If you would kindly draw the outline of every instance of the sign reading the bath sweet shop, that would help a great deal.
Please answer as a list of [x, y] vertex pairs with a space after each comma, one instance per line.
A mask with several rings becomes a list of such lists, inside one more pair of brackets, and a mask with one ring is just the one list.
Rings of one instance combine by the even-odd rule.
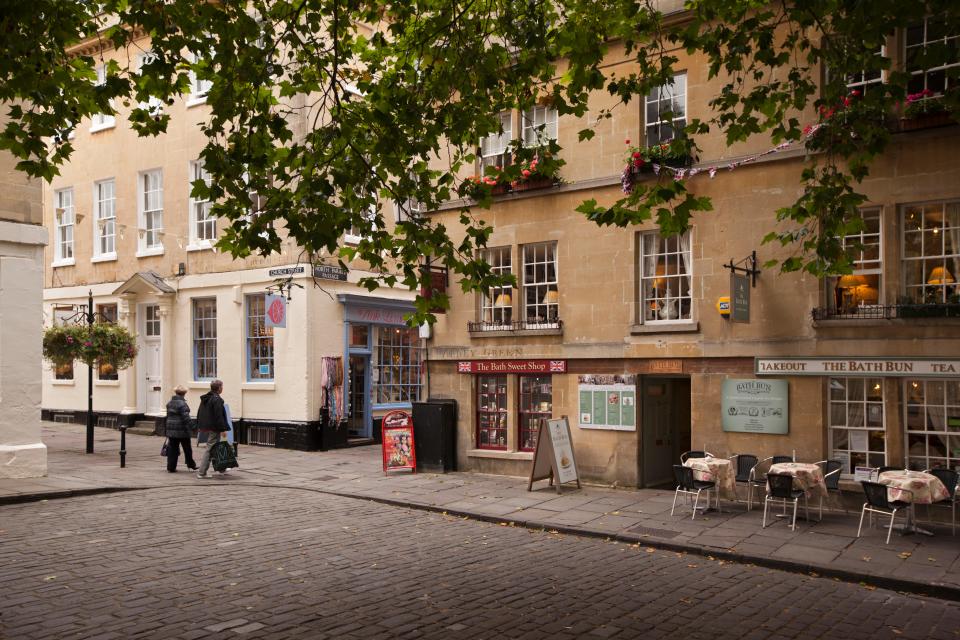
[[928, 377], [960, 377], [960, 358], [892, 358], [878, 357], [868, 358], [848, 357], [802, 358], [778, 357], [774, 358], [758, 357], [755, 361], [755, 374], [761, 375], [822, 376], [870, 376], [911, 377], [915, 376]]
[[542, 374], [565, 373], [567, 369], [565, 360], [470, 360], [458, 362], [458, 373], [479, 374], [529, 374], [538, 373]]
[[725, 379], [722, 383], [721, 396], [722, 430], [728, 432], [741, 432], [775, 434], [788, 434], [788, 382], [784, 380], [754, 379]]

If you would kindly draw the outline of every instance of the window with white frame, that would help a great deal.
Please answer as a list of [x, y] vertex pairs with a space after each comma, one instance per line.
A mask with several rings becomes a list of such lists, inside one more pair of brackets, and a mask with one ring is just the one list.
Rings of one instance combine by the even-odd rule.
[[217, 378], [217, 307], [215, 298], [194, 298], [192, 302], [193, 320], [193, 332], [194, 380], [211, 380]]
[[[912, 75], [907, 86], [908, 93], [915, 94], [928, 90], [936, 94], [941, 94], [952, 88], [957, 81], [956, 77], [951, 77], [960, 65], [960, 58], [955, 54], [960, 42], [960, 33], [949, 31], [944, 15], [926, 17], [923, 21], [907, 27], [905, 34], [905, 68]], [[932, 66], [925, 58], [935, 51], [952, 52], [941, 60], [942, 64]]]
[[249, 381], [266, 382], [274, 380], [274, 331], [272, 327], [267, 327], [265, 321], [265, 293], [246, 295], [247, 320], [246, 325], [247, 366], [247, 377]]
[[[369, 233], [362, 224], [353, 224], [349, 230], [344, 235], [344, 242], [355, 245], [360, 243], [365, 237], [369, 237]], [[362, 215], [368, 221], [371, 226], [375, 224], [377, 213], [377, 204], [373, 202]]]
[[883, 392], [883, 380], [879, 378], [828, 378], [829, 413], [829, 446], [832, 458], [842, 462], [841, 475], [853, 475], [857, 466], [880, 467], [886, 463], [886, 447]]
[[[481, 319], [485, 328], [508, 328], [512, 327], [513, 295], [513, 287], [509, 285], [493, 287], [481, 296]], [[511, 247], [487, 248], [483, 253], [483, 259], [491, 268], [491, 272], [495, 275], [503, 276], [512, 274], [512, 254]]]
[[901, 212], [901, 225], [903, 237], [903, 279], [906, 297], [915, 303], [932, 304], [960, 301], [957, 279], [960, 275], [960, 200], [919, 205], [904, 205]]
[[882, 220], [880, 207], [872, 207], [859, 210], [857, 214], [860, 229], [840, 239], [843, 249], [852, 259], [852, 274], [835, 277], [828, 279], [828, 306], [838, 314], [851, 314], [866, 306], [879, 304], [882, 280]]
[[[150, 96], [147, 101], [141, 102], [137, 105], [141, 108], [145, 109], [152, 115], [157, 115], [163, 112], [163, 103], [161, 99], [154, 96]], [[137, 68], [140, 75], [144, 74], [144, 67], [156, 61], [156, 54], [152, 51], [147, 51], [137, 55]]]
[[55, 263], [73, 262], [74, 256], [74, 192], [72, 188], [57, 190], [54, 197], [55, 204], [54, 221], [55, 226], [54, 257]]
[[510, 164], [509, 144], [512, 139], [512, 112], [506, 110], [500, 114], [500, 124], [503, 131], [492, 133], [481, 140], [481, 172], [488, 167], [503, 167]]
[[554, 327], [559, 324], [559, 297], [557, 265], [557, 242], [546, 242], [522, 246], [523, 266], [523, 316], [527, 325]]
[[[871, 69], [869, 70], [861, 70], [855, 73], [848, 75], [845, 80], [848, 91], [860, 91], [861, 95], [866, 95], [868, 91], [871, 91], [880, 86], [883, 80], [883, 71], [880, 69]], [[885, 57], [886, 51], [886, 47], [881, 46], [874, 54], [881, 58]]]
[[[112, 324], [116, 324], [118, 319], [118, 305], [115, 303], [97, 304], [97, 322]], [[97, 378], [102, 381], [114, 381], [118, 380], [118, 371], [112, 363], [97, 361]]]
[[205, 60], [204, 56], [193, 54], [193, 67], [189, 73], [190, 83], [190, 94], [187, 105], [200, 103], [206, 100], [206, 97], [212, 87], [212, 81], [198, 77], [195, 66]]
[[94, 186], [94, 256], [100, 258], [116, 257], [116, 246], [115, 242], [116, 230], [115, 183], [113, 179], [96, 182]]
[[947, 468], [960, 471], [960, 378], [936, 380], [908, 379], [904, 382], [904, 391], [907, 435], [906, 454], [908, 467], [917, 470], [936, 468]]
[[558, 113], [556, 109], [550, 107], [538, 105], [523, 112], [522, 117], [522, 138], [525, 146], [530, 147], [541, 146], [552, 140], [556, 140], [558, 135]]
[[[91, 131], [98, 131], [104, 129], [110, 128], [115, 126], [115, 116], [111, 114], [101, 113], [97, 113], [92, 116], [91, 123]], [[105, 85], [107, 80], [107, 69], [105, 64], [101, 64], [96, 67], [97, 80], [95, 85], [99, 86]]]
[[645, 98], [645, 142], [647, 146], [669, 142], [682, 133], [686, 123], [686, 74], [678, 74], [672, 78], [672, 82], [653, 89]]
[[[211, 214], [212, 203], [207, 198], [201, 198], [191, 195], [189, 200], [190, 214], [190, 232], [189, 241], [192, 246], [209, 246], [216, 240], [216, 220]], [[209, 186], [211, 180], [202, 160], [190, 162], [190, 188], [192, 193], [193, 184], [200, 181]]]
[[161, 318], [159, 305], [145, 305], [144, 330], [145, 337], [158, 338], [161, 336]]
[[376, 327], [372, 359], [372, 386], [371, 393], [375, 404], [407, 403], [419, 401], [421, 396], [422, 374], [422, 346], [418, 328], [400, 327]]
[[643, 323], [652, 323], [678, 321], [688, 321], [692, 319], [692, 269], [691, 232], [664, 237], [655, 231], [642, 233], [640, 237], [640, 305], [639, 320]]
[[[54, 326], [63, 326], [75, 324], [77, 316], [77, 312], [74, 308], [68, 307], [54, 307], [53, 312], [53, 322]], [[52, 369], [55, 380], [74, 380], [74, 370], [73, 361], [58, 365], [53, 365]]]
[[163, 194], [162, 171], [158, 169], [138, 174], [138, 193], [140, 209], [140, 247], [141, 251], [154, 250], [162, 250], [163, 214]]

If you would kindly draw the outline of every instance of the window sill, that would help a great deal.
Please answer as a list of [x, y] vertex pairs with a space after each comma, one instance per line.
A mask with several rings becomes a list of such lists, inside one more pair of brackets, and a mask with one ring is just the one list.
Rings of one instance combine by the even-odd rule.
[[362, 241], [362, 237], [349, 234], [345, 234], [343, 238], [344, 243], [352, 245], [358, 245]]
[[188, 99], [186, 103], [186, 107], [189, 108], [194, 107], [200, 105], [206, 104], [207, 100], [207, 96], [205, 94], [200, 96], [191, 95]]
[[135, 255], [138, 258], [160, 256], [164, 254], [164, 247], [160, 246], [161, 247], [148, 248], [137, 251]]
[[210, 383], [214, 380], [212, 379], [204, 381], [189, 381], [186, 385], [188, 389], [201, 389], [209, 391], [210, 389]]
[[70, 259], [56, 260], [51, 263], [51, 267], [54, 268], [72, 266], [76, 264], [75, 258], [68, 258]]
[[213, 245], [208, 241], [204, 241], [199, 243], [191, 243], [186, 246], [186, 251], [191, 252], [201, 251], [208, 250], [213, 250]]
[[62, 379], [52, 379], [51, 384], [55, 386], [75, 386], [75, 380], [71, 379], [70, 380]]
[[525, 461], [533, 461], [533, 452], [496, 450], [486, 449], [469, 449], [466, 453], [467, 457], [498, 459]]
[[106, 380], [94, 379], [95, 386], [112, 387], [118, 387], [120, 383], [119, 384], [119, 380]]
[[241, 384], [241, 390], [260, 391], [275, 391], [275, 382], [247, 382]]
[[391, 403], [371, 404], [371, 411], [382, 411], [399, 410], [412, 410], [412, 403], [408, 402], [401, 402], [399, 403]]
[[652, 323], [648, 324], [632, 325], [630, 331], [631, 335], [639, 335], [657, 333], [687, 333], [699, 331], [699, 323], [694, 321], [682, 321], [678, 322]]
[[117, 255], [114, 251], [114, 253], [105, 254], [97, 256], [92, 257], [91, 260], [92, 263], [96, 263], [113, 261], [117, 261]]
[[114, 121], [114, 123], [101, 125], [92, 126], [89, 130], [91, 134], [100, 132], [112, 129], [114, 129], [116, 125]]

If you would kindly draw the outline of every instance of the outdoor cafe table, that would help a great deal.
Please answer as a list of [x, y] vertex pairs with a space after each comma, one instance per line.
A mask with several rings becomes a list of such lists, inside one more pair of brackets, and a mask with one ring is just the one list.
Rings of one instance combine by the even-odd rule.
[[908, 521], [903, 533], [917, 532], [926, 535], [934, 535], [929, 531], [917, 527], [915, 521], [915, 504], [929, 504], [949, 498], [949, 492], [940, 480], [934, 475], [918, 471], [908, 470], [894, 470], [884, 472], [878, 476], [878, 482], [888, 486], [888, 500], [893, 501], [900, 501], [912, 503], [908, 513]]
[[729, 459], [709, 457], [702, 458], [689, 458], [682, 464], [693, 469], [695, 479], [701, 481], [712, 481], [716, 483], [721, 496], [725, 499], [736, 500], [735, 483], [735, 476], [732, 463]]
[[770, 465], [769, 474], [787, 474], [794, 477], [794, 486], [798, 489], [803, 490], [807, 499], [828, 497], [828, 493], [824, 479], [822, 469], [819, 465], [810, 463], [788, 462]]

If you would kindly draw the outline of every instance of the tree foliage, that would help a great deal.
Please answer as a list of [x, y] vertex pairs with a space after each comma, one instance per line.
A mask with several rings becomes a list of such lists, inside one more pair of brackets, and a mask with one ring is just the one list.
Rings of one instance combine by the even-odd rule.
[[[883, 118], [906, 98], [909, 75], [875, 53], [892, 33], [933, 15], [943, 33], [958, 33], [960, 6], [950, 0], [900, 1], [807, 0], [795, 4], [752, 0], [687, 0], [683, 13], [660, 11], [679, 3], [653, 0], [225, 0], [104, 0], [100, 1], [0, 0], [4, 52], [0, 60], [0, 100], [7, 103], [10, 117], [0, 143], [20, 159], [19, 169], [49, 180], [74, 151], [67, 132], [81, 119], [130, 104], [129, 125], [143, 135], [162, 134], [170, 116], [134, 105], [156, 97], [168, 104], [188, 92], [191, 72], [211, 82], [204, 159], [212, 184], [194, 183], [194, 195], [214, 200], [213, 213], [233, 221], [218, 244], [236, 256], [279, 251], [281, 226], [311, 256], [327, 253], [365, 260], [383, 275], [368, 283], [419, 285], [423, 257], [446, 263], [470, 291], [502, 283], [477, 256], [493, 230], [481, 217], [489, 198], [459, 212], [467, 234], [455, 238], [437, 221], [414, 210], [389, 231], [390, 202], [411, 203], [430, 211], [457, 198], [476, 158], [478, 139], [499, 129], [499, 111], [547, 101], [563, 114], [585, 115], [591, 92], [605, 91], [618, 99], [617, 109], [633, 108], [652, 89], [669, 81], [676, 71], [679, 51], [701, 55], [723, 88], [710, 102], [710, 117], [690, 121], [676, 151], [695, 156], [702, 136], [723, 134], [730, 145], [761, 134], [777, 141], [805, 139], [799, 113], [813, 105], [826, 115], [847, 99], [846, 76], [882, 68], [886, 81], [833, 121], [822, 116], [823, 131], [806, 142], [816, 152], [801, 176], [802, 196], [777, 214], [782, 223], [766, 239], [795, 249], [780, 268], [822, 274], [849, 270], [850, 262], [836, 238], [856, 226], [848, 214], [865, 199], [856, 189], [891, 138]], [[666, 233], [683, 231], [694, 214], [711, 210], [710, 200], [665, 173], [606, 208], [588, 200], [579, 209], [597, 224], [632, 225], [654, 218]], [[92, 40], [134, 54], [142, 34], [150, 35], [153, 55], [142, 70], [110, 62], [107, 82], [95, 86], [97, 52], [76, 45]], [[637, 71], [621, 76], [603, 60], [613, 44], [623, 44]], [[934, 67], [957, 54], [947, 40], [922, 52], [924, 65]], [[339, 246], [342, 235], [360, 229], [363, 240], [353, 249]], [[420, 299], [416, 321], [424, 320], [429, 304]], [[948, 91], [944, 103], [956, 108], [957, 95]], [[256, 193], [257, 215], [251, 216], [251, 193]], [[615, 112], [600, 111], [601, 121]]]

